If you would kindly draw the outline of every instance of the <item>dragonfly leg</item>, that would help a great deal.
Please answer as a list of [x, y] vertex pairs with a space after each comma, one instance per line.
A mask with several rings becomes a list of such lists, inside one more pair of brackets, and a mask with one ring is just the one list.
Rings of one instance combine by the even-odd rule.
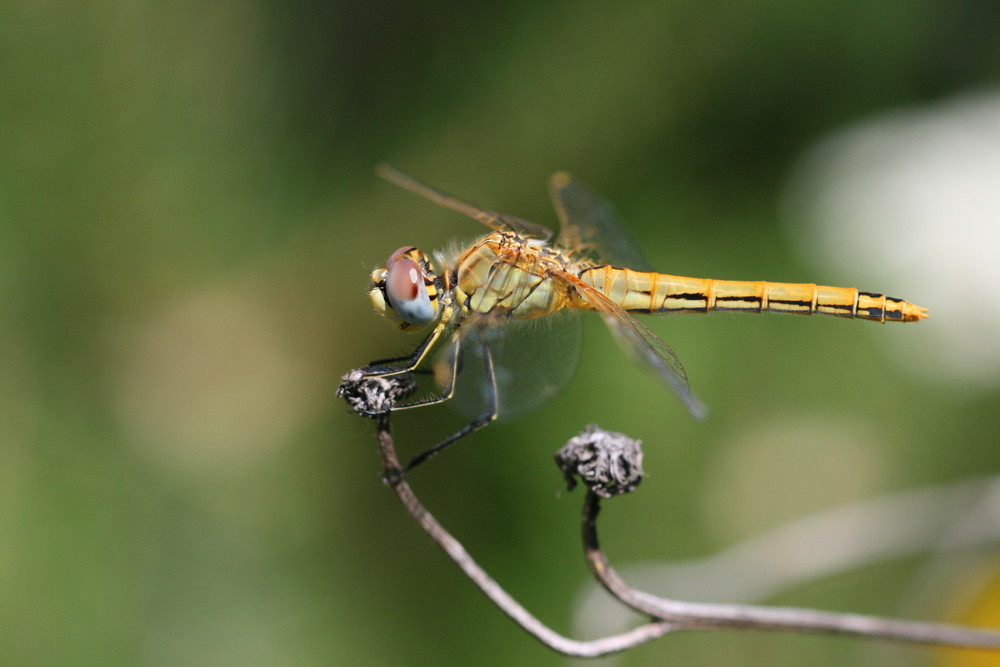
[[[407, 472], [436, 455], [465, 436], [487, 425], [496, 419], [498, 414], [497, 405], [497, 391], [492, 358], [489, 346], [484, 337], [480, 336], [487, 389], [487, 410], [450, 436], [410, 460], [401, 472]], [[451, 398], [454, 388], [454, 372], [447, 393], [447, 398]], [[458, 356], [457, 345], [454, 351], [456, 361]], [[444, 396], [439, 400], [447, 400]]]
[[[449, 371], [447, 379], [441, 388], [440, 393], [408, 403], [394, 406], [393, 410], [399, 410], [426, 406], [441, 403], [452, 398], [454, 394], [456, 376], [459, 371], [459, 365], [461, 346], [461, 341], [460, 337], [454, 337], [450, 343], [449, 360], [448, 359]], [[428, 373], [433, 372], [428, 370], [415, 370], [411, 372]]]
[[[414, 350], [410, 355], [400, 357], [377, 360], [371, 362], [361, 371], [366, 375], [372, 377], [380, 377], [406, 373], [415, 372], [439, 339], [444, 329], [444, 325], [440, 323], [435, 328]], [[400, 365], [394, 367], [395, 363]]]

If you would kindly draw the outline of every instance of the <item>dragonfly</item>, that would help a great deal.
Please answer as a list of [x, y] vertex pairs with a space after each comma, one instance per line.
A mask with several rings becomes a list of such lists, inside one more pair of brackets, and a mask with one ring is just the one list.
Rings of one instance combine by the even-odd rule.
[[[706, 416], [705, 406], [693, 393], [685, 370], [676, 353], [635, 315], [720, 311], [819, 314], [884, 322], [915, 322], [927, 317], [927, 310], [902, 299], [851, 288], [798, 283], [706, 279], [655, 273], [609, 203], [563, 171], [549, 179], [549, 192], [559, 223], [558, 234], [541, 225], [464, 202], [387, 165], [379, 164], [375, 171], [383, 178], [438, 205], [474, 219], [492, 230], [471, 244], [435, 254], [435, 261], [414, 246], [403, 246], [391, 254], [385, 264], [372, 271], [368, 295], [374, 310], [405, 331], [431, 330], [409, 355], [372, 362], [361, 371], [366, 377], [385, 377], [402, 374], [433, 373], [439, 388], [432, 395], [392, 407], [396, 410], [432, 405], [455, 399], [460, 374], [476, 375], [481, 393], [467, 425], [408, 462], [406, 472], [464, 437], [501, 417], [534, 407], [559, 391], [572, 377], [579, 352], [579, 311], [597, 311], [627, 354], [666, 384], [697, 420]], [[494, 361], [501, 350], [504, 357], [530, 357], [516, 371]], [[556, 326], [531, 326], [552, 319]]]

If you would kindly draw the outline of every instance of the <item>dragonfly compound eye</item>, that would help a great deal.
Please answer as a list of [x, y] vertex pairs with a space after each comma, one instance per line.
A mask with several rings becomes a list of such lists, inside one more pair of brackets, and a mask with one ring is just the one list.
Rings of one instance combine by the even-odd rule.
[[389, 305], [402, 320], [411, 326], [420, 327], [428, 324], [435, 317], [435, 309], [431, 301], [425, 281], [424, 272], [419, 264], [408, 256], [402, 254], [388, 265], [384, 278], [384, 289]]

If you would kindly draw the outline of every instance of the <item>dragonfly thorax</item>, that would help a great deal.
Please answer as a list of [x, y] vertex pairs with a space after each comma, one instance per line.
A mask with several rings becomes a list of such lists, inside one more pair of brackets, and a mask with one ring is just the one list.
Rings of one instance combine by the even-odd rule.
[[415, 247], [405, 246], [391, 254], [384, 267], [373, 269], [369, 291], [369, 298], [374, 309], [404, 330], [424, 328], [435, 319], [439, 310], [438, 278], [427, 256]]
[[510, 317], [516, 319], [532, 319], [547, 315], [566, 306], [568, 302], [568, 289], [552, 277], [566, 269], [568, 259], [560, 252], [532, 239], [525, 239], [513, 232], [496, 232], [483, 238], [458, 259], [455, 275], [455, 296], [465, 315], [481, 318], [498, 317]]

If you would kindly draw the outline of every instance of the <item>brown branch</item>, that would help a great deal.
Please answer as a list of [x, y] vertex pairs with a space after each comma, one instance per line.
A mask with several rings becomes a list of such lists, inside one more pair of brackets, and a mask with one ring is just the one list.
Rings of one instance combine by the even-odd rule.
[[1000, 649], [1000, 633], [942, 624], [904, 621], [862, 615], [836, 613], [805, 609], [680, 602], [666, 599], [630, 588], [611, 566], [598, 541], [596, 526], [601, 497], [607, 498], [634, 490], [642, 480], [642, 456], [638, 441], [590, 427], [569, 442], [555, 457], [572, 490], [578, 475], [588, 488], [583, 515], [583, 539], [586, 562], [601, 585], [626, 606], [654, 619], [630, 631], [591, 641], [578, 641], [556, 633], [532, 615], [491, 578], [421, 504], [406, 481], [395, 450], [388, 419], [395, 401], [412, 391], [412, 384], [406, 375], [374, 377], [355, 371], [345, 376], [337, 394], [344, 397], [356, 412], [376, 421], [385, 480], [417, 523], [500, 609], [533, 636], [556, 651], [575, 657], [595, 657], [629, 649], [677, 630], [727, 629], [829, 633], [985, 649]]
[[597, 657], [629, 649], [679, 629], [694, 629], [697, 624], [687, 621], [658, 620], [646, 623], [628, 632], [588, 641], [575, 640], [564, 636], [549, 628], [524, 608], [476, 563], [460, 543], [442, 527], [420, 502], [406, 481], [401, 468], [390, 431], [388, 413], [377, 418], [379, 444], [384, 467], [384, 477], [410, 515], [431, 538], [486, 595], [506, 614], [530, 634], [549, 647], [568, 656], [579, 657]]
[[897, 620], [865, 615], [829, 612], [800, 608], [786, 608], [728, 604], [693, 603], [666, 599], [629, 587], [610, 564], [598, 541], [596, 523], [600, 510], [600, 500], [635, 488], [641, 478], [641, 453], [635, 465], [624, 450], [624, 436], [590, 427], [571, 441], [557, 456], [565, 475], [574, 462], [567, 461], [565, 451], [573, 446], [586, 448], [586, 473], [582, 475], [584, 483], [591, 487], [593, 479], [602, 479], [601, 473], [594, 471], [595, 451], [616, 469], [638, 468], [630, 474], [630, 483], [610, 493], [604, 481], [589, 489], [584, 505], [582, 529], [585, 558], [592, 573], [602, 586], [618, 600], [639, 613], [664, 620], [679, 622], [692, 622], [703, 628], [707, 627], [762, 631], [787, 631], [842, 634], [864, 637], [995, 650], [1000, 649], [1000, 633], [945, 624]]
[[597, 540], [596, 521], [600, 508], [600, 495], [588, 491], [583, 516], [583, 536], [585, 555], [589, 568], [601, 585], [622, 603], [640, 613], [665, 620], [682, 621], [695, 621], [704, 626], [764, 631], [791, 631], [841, 634], [972, 648], [1000, 650], [1000, 633], [952, 625], [898, 620], [864, 615], [828, 612], [801, 608], [787, 608], [683, 602], [663, 598], [630, 588], [611, 566]]
[[412, 393], [414, 386], [408, 376], [369, 376], [357, 369], [344, 376], [337, 395], [344, 398], [356, 413], [376, 421], [380, 453], [383, 464], [383, 479], [393, 490], [409, 514], [431, 538], [486, 595], [507, 615], [529, 633], [547, 646], [565, 655], [576, 657], [597, 657], [626, 650], [680, 629], [696, 629], [695, 623], [653, 620], [626, 632], [590, 641], [581, 641], [563, 636], [542, 623], [512, 597], [476, 563], [460, 543], [442, 527], [420, 502], [406, 481], [394, 445], [389, 422], [392, 407], [396, 401]]

